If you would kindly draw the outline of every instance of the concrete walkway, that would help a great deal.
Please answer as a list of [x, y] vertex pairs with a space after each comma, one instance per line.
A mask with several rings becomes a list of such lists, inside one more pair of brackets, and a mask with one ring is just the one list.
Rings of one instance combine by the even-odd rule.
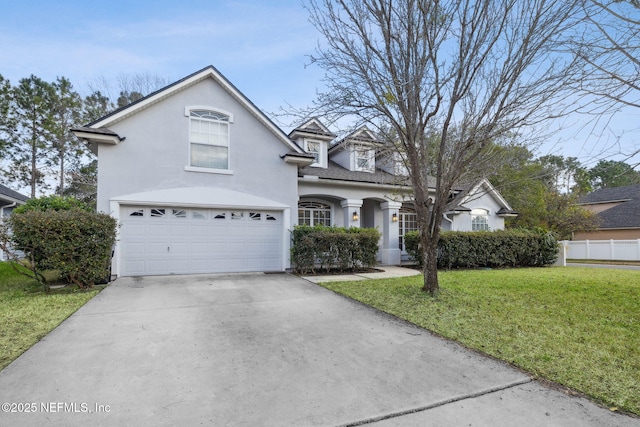
[[304, 276], [303, 278], [314, 283], [320, 283], [336, 281], [349, 281], [373, 279], [379, 279], [415, 276], [421, 274], [421, 272], [413, 268], [394, 266], [377, 266], [376, 272], [368, 273], [361, 273], [338, 275], [332, 275]]
[[640, 426], [639, 420], [614, 413], [587, 400], [544, 387], [523, 372], [439, 338], [422, 329], [342, 297], [301, 278], [284, 274], [173, 276], [118, 279], [0, 373], [0, 402], [6, 402], [0, 415], [0, 425], [5, 426], [176, 426], [210, 425], [221, 426], [337, 426], [370, 424], [380, 426]]

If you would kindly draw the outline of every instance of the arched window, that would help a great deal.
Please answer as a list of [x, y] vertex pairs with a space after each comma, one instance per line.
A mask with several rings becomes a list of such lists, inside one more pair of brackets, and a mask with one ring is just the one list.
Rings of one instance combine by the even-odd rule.
[[488, 215], [488, 211], [484, 209], [472, 209], [471, 213], [472, 223], [472, 231], [489, 231]]
[[189, 111], [190, 124], [189, 131], [190, 153], [190, 166], [200, 168], [221, 169], [225, 170], [229, 168], [229, 130], [230, 116], [217, 111], [197, 109]]
[[324, 203], [312, 201], [302, 201], [298, 203], [298, 225], [306, 225], [313, 226], [318, 225], [331, 226], [331, 206]]

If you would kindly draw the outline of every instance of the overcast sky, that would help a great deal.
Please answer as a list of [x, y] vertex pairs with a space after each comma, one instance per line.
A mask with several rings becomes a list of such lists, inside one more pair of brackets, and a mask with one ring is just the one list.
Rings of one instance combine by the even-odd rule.
[[257, 105], [269, 113], [288, 103], [299, 107], [311, 101], [323, 73], [307, 66], [308, 56], [314, 51], [318, 37], [308, 20], [307, 12], [298, 0], [179, 1], [153, 0], [105, 1], [47, 0], [36, 2], [19, 2], [0, 0], [0, 74], [15, 84], [19, 79], [33, 74], [51, 82], [58, 76], [66, 76], [79, 92], [88, 92], [88, 86], [103, 77], [114, 81], [118, 74], [149, 73], [173, 82], [208, 65], [213, 65]]
[[[90, 86], [103, 77], [114, 82], [118, 74], [146, 73], [172, 82], [212, 64], [261, 109], [270, 115], [288, 104], [300, 108], [309, 105], [321, 84], [322, 72], [308, 63], [318, 41], [318, 34], [308, 21], [308, 14], [299, 0], [171, 1], [163, 0], [82, 0], [42, 0], [37, 2], [0, 0], [0, 73], [14, 84], [32, 74], [51, 82], [58, 76], [66, 76], [80, 93], [87, 94]], [[562, 125], [571, 127], [549, 141], [539, 154], [551, 153], [578, 157], [586, 166], [592, 166], [599, 159], [621, 150], [628, 152], [640, 149], [640, 111], [629, 110], [622, 113], [606, 128], [601, 127], [592, 135], [590, 126], [580, 130], [585, 118], [573, 118]], [[636, 156], [632, 161], [640, 162], [640, 156]]]

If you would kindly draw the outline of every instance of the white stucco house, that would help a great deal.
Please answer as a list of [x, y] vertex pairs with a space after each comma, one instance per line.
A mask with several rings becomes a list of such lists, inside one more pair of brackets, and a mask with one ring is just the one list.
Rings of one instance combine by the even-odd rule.
[[[87, 141], [98, 156], [97, 210], [112, 214], [122, 224], [112, 266], [112, 275], [122, 276], [262, 271], [283, 271], [289, 268], [290, 232], [296, 224], [377, 227], [382, 235], [378, 257], [382, 264], [400, 264], [403, 252], [402, 239], [405, 232], [415, 229], [415, 215], [412, 211], [410, 191], [401, 176], [378, 157], [380, 143], [368, 129], [362, 128], [340, 140], [315, 117], [286, 134], [213, 67], [208, 66], [123, 108], [117, 110], [86, 126], [72, 129], [76, 136]], [[504, 228], [504, 216], [514, 214], [510, 206], [486, 180], [460, 194], [459, 202], [444, 218], [443, 227], [452, 230], [499, 229]]]
[[[9, 216], [15, 207], [25, 204], [29, 199], [28, 197], [9, 188], [4, 185], [0, 184], [0, 223]], [[6, 254], [0, 248], [0, 261], [6, 260]]]

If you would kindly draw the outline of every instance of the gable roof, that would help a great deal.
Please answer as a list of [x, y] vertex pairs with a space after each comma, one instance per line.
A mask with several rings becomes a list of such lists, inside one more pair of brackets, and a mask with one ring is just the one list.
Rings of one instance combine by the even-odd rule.
[[376, 135], [365, 126], [362, 126], [338, 141], [333, 145], [329, 148], [329, 152], [335, 151], [339, 150], [344, 149], [351, 144], [379, 145], [383, 145], [383, 143], [377, 139]]
[[627, 186], [608, 188], [602, 188], [584, 196], [578, 200], [578, 204], [583, 205], [597, 204], [619, 202], [617, 205], [597, 213], [600, 222], [599, 229], [640, 228], [640, 184]]
[[490, 195], [498, 204], [501, 208], [496, 213], [500, 216], [517, 216], [518, 212], [514, 211], [510, 205], [487, 179], [483, 178], [474, 185], [468, 185], [458, 194], [449, 203], [446, 208], [447, 211], [454, 212], [470, 211], [470, 208], [464, 206], [464, 204], [475, 198], [484, 194]]
[[9, 188], [4, 185], [0, 184], [0, 203], [4, 202], [8, 202], [10, 204], [17, 202], [18, 204], [22, 204], [29, 200], [29, 197], [23, 195]]
[[294, 129], [288, 134], [291, 139], [295, 139], [298, 137], [303, 137], [308, 136], [313, 137], [317, 137], [321, 139], [330, 141], [336, 137], [336, 134], [330, 131], [318, 118], [315, 117], [308, 120], [299, 126]]
[[133, 115], [175, 94], [209, 78], [215, 81], [288, 147], [295, 153], [305, 153], [302, 149], [292, 142], [284, 132], [274, 123], [254, 104], [213, 66], [210, 65], [125, 106], [115, 110], [83, 127], [74, 128], [75, 133], [80, 133], [79, 137], [90, 140], [91, 134], [90, 129], [101, 129], [100, 135], [109, 134], [116, 135], [108, 127]]

